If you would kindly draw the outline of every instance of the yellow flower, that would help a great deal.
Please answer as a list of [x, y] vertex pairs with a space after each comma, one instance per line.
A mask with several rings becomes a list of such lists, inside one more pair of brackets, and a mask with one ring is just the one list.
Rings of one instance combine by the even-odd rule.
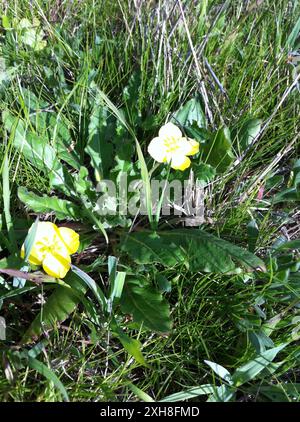
[[180, 129], [173, 123], [170, 122], [162, 126], [159, 132], [159, 136], [152, 139], [148, 147], [149, 154], [157, 161], [161, 163], [166, 162], [171, 163], [172, 169], [184, 170], [190, 166], [191, 162], [188, 157], [197, 154], [199, 150], [199, 143], [192, 139], [183, 137]]
[[[30, 255], [28, 260], [31, 264], [43, 266], [44, 271], [49, 275], [56, 278], [64, 278], [70, 268], [71, 260], [70, 255], [76, 252], [79, 247], [79, 235], [73, 230], [66, 227], [58, 227], [54, 224], [50, 222], [39, 222], [36, 233], [34, 244], [31, 250]], [[25, 248], [23, 243], [21, 250], [21, 257], [25, 257]]]

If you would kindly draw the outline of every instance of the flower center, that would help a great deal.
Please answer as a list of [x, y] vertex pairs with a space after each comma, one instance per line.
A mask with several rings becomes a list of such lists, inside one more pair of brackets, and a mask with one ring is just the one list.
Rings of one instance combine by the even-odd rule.
[[176, 152], [179, 148], [179, 143], [177, 138], [171, 137], [169, 137], [164, 140], [164, 144], [166, 148], [166, 152], [168, 153], [172, 153]]

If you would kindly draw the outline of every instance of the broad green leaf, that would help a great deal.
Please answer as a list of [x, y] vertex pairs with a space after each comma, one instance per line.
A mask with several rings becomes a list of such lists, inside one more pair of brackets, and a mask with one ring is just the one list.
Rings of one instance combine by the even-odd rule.
[[167, 302], [163, 297], [161, 293], [155, 290], [152, 286], [145, 282], [134, 278], [126, 279], [126, 281], [120, 303], [122, 311], [127, 314], [133, 315], [133, 320], [138, 323], [154, 331], [161, 333], [168, 333], [171, 329], [171, 324], [169, 307]]
[[54, 386], [59, 390], [63, 397], [65, 401], [69, 402], [69, 398], [66, 390], [64, 386], [55, 373], [44, 364], [38, 360], [32, 357], [28, 356], [28, 358], [27, 362], [29, 367], [37, 371], [38, 372], [50, 381], [53, 382]]
[[222, 173], [226, 171], [233, 161], [235, 157], [232, 150], [231, 135], [228, 127], [221, 127], [217, 132], [214, 137], [211, 137], [211, 139], [205, 143], [201, 149], [203, 151], [202, 156], [205, 163], [209, 164], [216, 169], [217, 173]]
[[223, 379], [230, 384], [232, 384], [232, 378], [230, 373], [227, 369], [220, 365], [214, 362], [208, 360], [204, 360], [204, 361], [219, 377]]
[[244, 151], [247, 147], [251, 145], [253, 141], [260, 131], [262, 122], [260, 119], [252, 118], [247, 120], [237, 132], [237, 137], [239, 149], [240, 151]]
[[172, 286], [171, 281], [170, 281], [163, 275], [158, 272], [155, 275], [155, 279], [157, 283], [159, 289], [162, 293], [167, 292], [171, 292], [172, 288]]
[[39, 313], [26, 331], [21, 341], [23, 343], [27, 343], [31, 341], [33, 337], [39, 337], [44, 330], [52, 329], [57, 322], [63, 322], [73, 312], [80, 301], [80, 297], [86, 293], [86, 287], [76, 275], [71, 272], [69, 272], [64, 280], [68, 284], [72, 287], [72, 289], [68, 289], [59, 285], [55, 289], [53, 293], [49, 297]]
[[59, 219], [71, 218], [77, 220], [81, 218], [82, 214], [81, 208], [73, 203], [55, 196], [39, 196], [29, 191], [23, 187], [18, 187], [18, 196], [21, 201], [25, 204], [32, 210], [38, 213], [42, 213], [55, 212], [55, 216]]
[[206, 183], [214, 179], [216, 172], [215, 168], [208, 164], [202, 163], [199, 164], [193, 163], [192, 166], [195, 176], [196, 180], [202, 181]]
[[204, 385], [196, 387], [192, 387], [186, 390], [176, 393], [170, 395], [163, 398], [160, 402], [176, 402], [195, 398], [199, 396], [200, 395], [206, 395], [210, 394], [214, 392], [216, 388], [214, 385], [208, 384], [204, 384]]
[[128, 234], [123, 236], [123, 240], [121, 245], [121, 249], [129, 254], [133, 260], [140, 264], [147, 264], [158, 263], [171, 268], [177, 264], [185, 265], [190, 271], [195, 272], [199, 271], [220, 273], [237, 271], [235, 263], [248, 270], [254, 268], [264, 270], [265, 266], [263, 261], [255, 255], [248, 251], [202, 230], [198, 229], [177, 229], [172, 231], [152, 232], [137, 232]]
[[202, 109], [200, 101], [195, 98], [190, 100], [186, 103], [176, 112], [174, 114], [171, 120], [173, 123], [183, 127], [187, 126], [191, 126], [195, 121], [199, 127], [206, 128], [206, 122], [205, 115]]
[[285, 348], [287, 344], [286, 343], [273, 348], [266, 351], [257, 356], [252, 360], [246, 364], [238, 368], [234, 373], [232, 377], [235, 386], [239, 386], [249, 381], [254, 379], [258, 374], [270, 365], [278, 353]]
[[274, 347], [274, 344], [272, 340], [265, 334], [263, 330], [260, 330], [255, 332], [250, 330], [249, 335], [249, 339], [253, 345], [257, 353], [261, 353], [265, 352], [266, 348]]

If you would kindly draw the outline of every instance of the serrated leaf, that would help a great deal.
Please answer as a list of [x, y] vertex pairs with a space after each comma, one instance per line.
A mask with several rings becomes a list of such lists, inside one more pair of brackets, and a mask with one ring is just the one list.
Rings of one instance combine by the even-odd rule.
[[198, 229], [177, 229], [172, 231], [152, 232], [141, 232], [131, 233], [123, 236], [121, 245], [121, 249], [126, 252], [139, 264], [146, 264], [159, 263], [168, 267], [172, 267], [178, 264], [185, 265], [190, 271], [195, 272], [199, 271], [220, 273], [236, 271], [236, 267], [235, 262], [248, 270], [255, 268], [265, 269], [264, 262], [255, 255], [248, 251], [202, 230]]
[[171, 329], [171, 324], [169, 308], [167, 301], [163, 298], [162, 294], [157, 291], [149, 284], [137, 279], [131, 278], [126, 281], [122, 297], [120, 303], [122, 311], [133, 316], [134, 321], [154, 331], [162, 333], [168, 333]]
[[81, 208], [66, 200], [61, 199], [55, 196], [39, 196], [29, 191], [23, 187], [18, 187], [18, 196], [21, 201], [25, 204], [32, 210], [38, 213], [42, 213], [55, 212], [55, 216], [59, 219], [71, 218], [76, 220], [80, 218], [82, 213]]

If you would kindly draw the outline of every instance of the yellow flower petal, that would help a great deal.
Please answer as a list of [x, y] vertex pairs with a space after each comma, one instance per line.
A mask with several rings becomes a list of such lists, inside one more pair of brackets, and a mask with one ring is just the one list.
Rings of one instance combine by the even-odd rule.
[[38, 242], [47, 243], [52, 243], [57, 235], [57, 226], [54, 224], [50, 222], [39, 222], [38, 225], [35, 239], [35, 243]]
[[[41, 265], [45, 255], [39, 248], [33, 247], [31, 250], [30, 257], [29, 255], [28, 261], [30, 264], [37, 265]], [[24, 258], [25, 256], [25, 248], [24, 243], [21, 248], [21, 252], [20, 254], [21, 258]]]
[[64, 278], [69, 270], [71, 261], [70, 257], [68, 254], [64, 256], [54, 253], [48, 253], [45, 258], [43, 262], [43, 268], [46, 273], [51, 276], [57, 278]]
[[199, 142], [196, 141], [196, 140], [188, 138], [190, 139], [187, 141], [188, 147], [188, 151], [184, 154], [191, 156], [197, 154], [199, 151]]
[[166, 161], [166, 148], [164, 144], [163, 140], [158, 137], [157, 137], [153, 139], [152, 140], [148, 146], [148, 152], [153, 159], [161, 163]]
[[182, 171], [189, 167], [191, 164], [191, 160], [187, 157], [183, 155], [174, 154], [172, 157], [171, 166], [173, 169]]
[[172, 138], [173, 139], [178, 139], [182, 137], [182, 133], [180, 129], [174, 124], [170, 122], [164, 125], [163, 125], [159, 131], [159, 138], [163, 139], [163, 140]]
[[67, 249], [70, 255], [75, 253], [78, 250], [80, 242], [79, 241], [79, 234], [77, 233], [73, 230], [69, 228], [65, 227], [59, 227], [58, 230], [59, 234]]

